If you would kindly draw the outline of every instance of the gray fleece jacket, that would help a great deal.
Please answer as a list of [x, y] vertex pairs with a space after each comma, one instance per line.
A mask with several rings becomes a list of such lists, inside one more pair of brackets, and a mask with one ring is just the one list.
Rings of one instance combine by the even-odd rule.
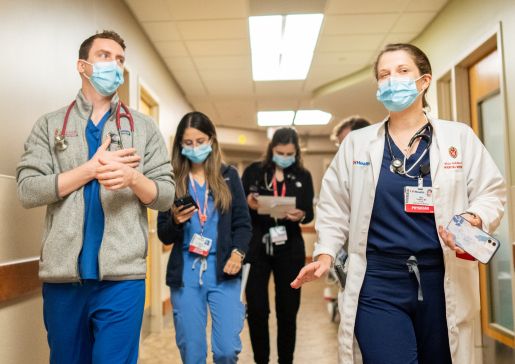
[[[76, 282], [80, 280], [78, 262], [79, 255], [82, 249], [85, 211], [83, 187], [62, 198], [58, 196], [57, 182], [60, 174], [84, 164], [88, 158], [88, 147], [85, 135], [86, 126], [93, 109], [80, 91], [76, 99], [76, 104], [70, 114], [66, 134], [68, 148], [64, 151], [60, 151], [55, 148], [55, 135], [61, 131], [67, 107], [45, 115], [37, 121], [24, 146], [25, 151], [17, 168], [18, 196], [25, 208], [29, 208], [47, 205], [45, 225], [41, 248], [39, 276], [44, 282]], [[127, 118], [121, 118], [121, 138], [125, 148], [134, 147], [142, 159], [137, 169], [147, 177], [155, 182], [158, 192], [154, 201], [147, 205], [142, 204], [130, 188], [114, 191], [100, 188], [100, 198], [105, 216], [105, 228], [98, 258], [100, 280], [121, 280], [144, 279], [146, 272], [147, 240], [148, 228], [146, 208], [165, 211], [170, 209], [174, 199], [175, 187], [169, 157], [163, 138], [154, 121], [145, 115], [131, 109], [134, 120], [134, 132], [132, 137]], [[118, 135], [114, 111], [119, 101], [116, 94], [111, 101], [111, 114], [102, 131], [102, 141], [110, 132]], [[111, 144], [111, 151], [117, 145]]]

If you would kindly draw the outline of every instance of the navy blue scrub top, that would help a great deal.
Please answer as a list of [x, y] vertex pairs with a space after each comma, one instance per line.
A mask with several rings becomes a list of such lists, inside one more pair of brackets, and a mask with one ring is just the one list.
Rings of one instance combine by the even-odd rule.
[[[418, 186], [418, 179], [414, 179], [394, 173], [390, 169], [392, 160], [386, 139], [379, 178], [377, 185], [368, 236], [367, 252], [377, 252], [393, 254], [406, 254], [435, 253], [441, 250], [433, 213], [408, 213], [404, 211], [404, 186]], [[407, 170], [420, 157], [427, 145], [427, 141], [421, 138], [416, 153], [410, 156], [406, 163]], [[403, 154], [390, 138], [393, 155], [402, 160]], [[432, 187], [431, 175], [429, 174], [423, 177], [425, 187]], [[428, 151], [419, 164], [429, 164], [430, 159]], [[419, 175], [419, 166], [415, 166], [409, 174], [413, 176]]]
[[[100, 199], [100, 185], [97, 179], [93, 179], [84, 186], [85, 213], [83, 246], [79, 258], [79, 269], [81, 279], [99, 279], [98, 260], [98, 255], [104, 232], [104, 213]], [[102, 118], [96, 127], [90, 118], [86, 127], [86, 138], [88, 146], [88, 159], [92, 158], [100, 146], [102, 142], [101, 138], [103, 127], [110, 115], [109, 110]]]

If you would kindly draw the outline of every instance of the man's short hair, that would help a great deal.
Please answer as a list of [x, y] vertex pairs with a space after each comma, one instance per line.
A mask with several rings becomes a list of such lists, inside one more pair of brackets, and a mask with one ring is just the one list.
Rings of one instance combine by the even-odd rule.
[[79, 59], [88, 60], [89, 52], [95, 39], [109, 39], [113, 40], [119, 44], [124, 51], [126, 48], [125, 43], [123, 39], [119, 34], [114, 31], [110, 30], [103, 30], [101, 33], [97, 33], [84, 40], [81, 45], [79, 49]]
[[336, 125], [331, 136], [331, 140], [338, 140], [338, 135], [345, 129], [350, 128], [351, 131], [361, 129], [372, 124], [366, 119], [358, 115], [354, 115], [343, 120]]

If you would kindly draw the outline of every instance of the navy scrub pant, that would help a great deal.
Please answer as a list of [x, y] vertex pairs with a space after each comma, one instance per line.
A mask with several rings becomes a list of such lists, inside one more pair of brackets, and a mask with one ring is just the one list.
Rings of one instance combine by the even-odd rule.
[[110, 364], [117, 363], [136, 364], [138, 358], [139, 340], [145, 300], [145, 280], [116, 281], [103, 281], [85, 280], [82, 284], [76, 283], [44, 283], [43, 288], [43, 303], [44, 319], [50, 351], [50, 364]]
[[439, 254], [417, 256], [423, 297], [423, 301], [418, 300], [419, 284], [414, 273], [410, 272], [406, 263], [410, 256], [396, 256], [374, 253], [367, 254], [367, 269], [359, 300], [355, 328], [356, 337], [362, 353], [364, 364], [451, 364], [445, 309], [443, 256]]

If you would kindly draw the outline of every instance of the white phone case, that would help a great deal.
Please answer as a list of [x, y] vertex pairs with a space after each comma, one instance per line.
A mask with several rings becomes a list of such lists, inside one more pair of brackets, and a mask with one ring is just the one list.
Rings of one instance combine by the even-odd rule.
[[497, 251], [500, 245], [500, 241], [482, 230], [472, 225], [461, 215], [455, 215], [448, 224], [447, 229], [449, 231], [454, 235], [455, 239], [456, 245], [461, 248], [483, 264], [487, 264], [492, 258]]

